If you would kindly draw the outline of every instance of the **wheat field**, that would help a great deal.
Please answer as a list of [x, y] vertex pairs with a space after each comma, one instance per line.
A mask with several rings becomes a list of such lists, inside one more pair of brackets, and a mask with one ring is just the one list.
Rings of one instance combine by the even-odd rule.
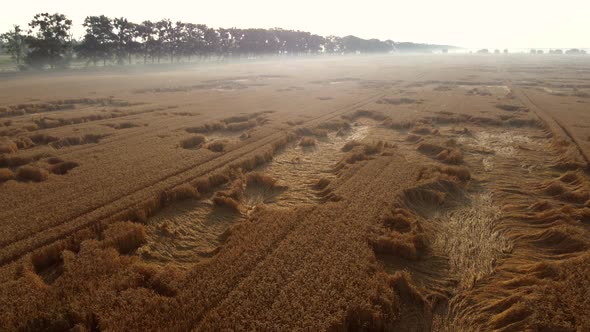
[[587, 168], [590, 151], [590, 58], [453, 55], [394, 56], [381, 55], [268, 60], [224, 64], [167, 66], [161, 68], [25, 74], [0, 78], [0, 331], [204, 331], [235, 330], [286, 331], [590, 331], [590, 179]]

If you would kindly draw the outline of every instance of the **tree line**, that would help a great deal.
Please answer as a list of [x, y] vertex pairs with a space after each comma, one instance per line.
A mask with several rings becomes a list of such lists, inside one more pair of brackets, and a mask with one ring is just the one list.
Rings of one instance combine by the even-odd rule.
[[211, 28], [206, 25], [181, 22], [164, 19], [156, 22], [146, 21], [139, 23], [131, 22], [123, 17], [113, 19], [103, 15], [86, 17], [82, 25], [85, 31], [84, 37], [77, 39], [71, 33], [72, 21], [62, 14], [41, 13], [34, 16], [26, 31], [17, 25], [0, 37], [4, 50], [10, 54], [20, 68], [59, 68], [66, 67], [75, 59], [85, 60], [87, 64], [131, 63], [138, 58], [145, 63], [166, 61], [171, 62], [215, 57], [219, 58], [267, 55], [297, 55], [389, 52], [397, 48], [392, 40], [364, 39], [353, 36], [340, 37], [334, 36], [322, 36], [303, 31], [286, 30], [278, 28], [268, 29]]

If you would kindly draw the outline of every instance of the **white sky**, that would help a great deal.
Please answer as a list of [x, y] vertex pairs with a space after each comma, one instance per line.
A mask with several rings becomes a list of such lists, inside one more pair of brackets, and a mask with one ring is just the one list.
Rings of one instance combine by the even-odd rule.
[[278, 27], [308, 31], [322, 35], [334, 35], [343, 36], [351, 34], [364, 38], [373, 38], [455, 45], [470, 48], [551, 48], [590, 47], [590, 0], [408, 0], [404, 1], [388, 0], [365, 0], [361, 1], [339, 0], [293, 0], [289, 1], [271, 0], [179, 0], [153, 1], [119, 0], [86, 1], [80, 0], [30, 0], [25, 2], [9, 1], [3, 4], [0, 13], [0, 31], [4, 32], [14, 24], [26, 25], [37, 12], [59, 12], [65, 14], [74, 21], [74, 32], [77, 37], [82, 35], [82, 22], [86, 16], [103, 14], [112, 17], [123, 16], [135, 22], [165, 18], [195, 23], [203, 23], [213, 27], [266, 28]]

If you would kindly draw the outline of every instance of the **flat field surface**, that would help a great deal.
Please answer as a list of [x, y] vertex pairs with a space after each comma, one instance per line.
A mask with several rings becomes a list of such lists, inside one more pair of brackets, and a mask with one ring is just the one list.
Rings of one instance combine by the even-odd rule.
[[590, 57], [508, 55], [380, 56], [296, 58], [219, 64], [140, 67], [60, 73], [3, 74], [0, 83], [0, 330], [103, 331], [319, 330], [482, 331], [489, 330], [590, 331], [590, 187], [588, 167], [590, 152]]

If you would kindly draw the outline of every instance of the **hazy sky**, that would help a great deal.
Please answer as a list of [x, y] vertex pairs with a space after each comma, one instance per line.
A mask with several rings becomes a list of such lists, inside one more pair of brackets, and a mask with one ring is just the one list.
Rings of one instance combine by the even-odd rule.
[[547, 48], [590, 47], [590, 0], [418, 0], [396, 1], [365, 0], [361, 1], [311, 0], [284, 1], [276, 0], [232, 0], [216, 1], [178, 0], [152, 1], [110, 0], [95, 1], [67, 0], [30, 0], [25, 2], [5, 1], [0, 12], [0, 31], [4, 32], [14, 24], [26, 25], [36, 12], [62, 12], [74, 20], [74, 32], [77, 37], [83, 34], [81, 24], [86, 16], [103, 14], [113, 17], [123, 16], [135, 22], [165, 18], [196, 23], [203, 23], [213, 27], [266, 28], [278, 27], [303, 30], [318, 34], [343, 36], [353, 34], [363, 38], [373, 38], [455, 45], [471, 48]]

